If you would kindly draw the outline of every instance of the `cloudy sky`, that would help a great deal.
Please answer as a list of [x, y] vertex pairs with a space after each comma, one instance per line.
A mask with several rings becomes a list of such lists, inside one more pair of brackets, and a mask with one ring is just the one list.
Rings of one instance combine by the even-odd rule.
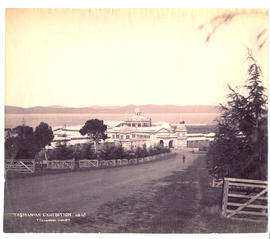
[[[24, 107], [56, 105], [79, 107], [97, 105], [157, 104], [194, 105], [210, 105], [224, 102], [227, 92], [226, 83], [236, 86], [243, 85], [247, 76], [247, 66], [245, 59], [247, 54], [246, 47], [251, 48], [254, 56], [263, 70], [265, 87], [267, 84], [267, 47], [267, 43], [259, 50], [259, 45], [263, 43], [268, 33], [264, 32], [258, 40], [257, 35], [268, 27], [268, 14], [266, 10], [244, 10], [154, 9], [6, 9], [6, 23], [5, 104]], [[225, 24], [218, 25], [221, 20], [210, 20], [216, 17], [230, 13], [237, 15]], [[206, 38], [213, 30], [216, 25], [217, 29], [211, 37], [207, 43]], [[204, 27], [200, 28], [203, 23]]]

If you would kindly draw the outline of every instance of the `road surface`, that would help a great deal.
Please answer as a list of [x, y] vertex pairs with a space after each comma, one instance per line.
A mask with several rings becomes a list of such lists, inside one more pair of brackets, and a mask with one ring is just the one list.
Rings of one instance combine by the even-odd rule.
[[[4, 232], [76, 232], [85, 233], [92, 232], [155, 233], [211, 233], [262, 232], [266, 232], [267, 223], [261, 225], [253, 223], [249, 224], [227, 220], [220, 215], [221, 189], [209, 188], [209, 177], [206, 165], [206, 155], [191, 154], [185, 153], [186, 157], [185, 164], [182, 159], [182, 153], [163, 160], [139, 165], [117, 168], [84, 171], [51, 175], [47, 175], [7, 180], [5, 190], [5, 205]], [[74, 214], [63, 218], [50, 215], [63, 213]], [[28, 215], [20, 217], [8, 213], [20, 213]], [[35, 214], [43, 213], [45, 216], [30, 217]], [[71, 219], [67, 221], [62, 219]]]
[[193, 161], [196, 156], [191, 154], [187, 156], [185, 163], [182, 162], [182, 155], [180, 153], [170, 158], [138, 165], [116, 168], [110, 168], [97, 170], [81, 171], [68, 173], [21, 178], [12, 179], [7, 181], [5, 185], [5, 214], [21, 212], [26, 213], [49, 212], [67, 212], [74, 213], [83, 212], [88, 214], [93, 214], [100, 205], [124, 197], [131, 195], [140, 190], [147, 190], [147, 187], [154, 187], [153, 183], [158, 183], [158, 180], [177, 171], [185, 170]]

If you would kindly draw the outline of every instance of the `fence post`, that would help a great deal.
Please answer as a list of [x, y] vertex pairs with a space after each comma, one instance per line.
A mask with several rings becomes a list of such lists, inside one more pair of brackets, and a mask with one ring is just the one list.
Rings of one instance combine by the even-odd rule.
[[222, 214], [225, 218], [226, 216], [227, 205], [228, 199], [229, 183], [229, 181], [225, 178], [224, 178], [223, 191], [222, 207]]
[[215, 179], [213, 175], [211, 185], [213, 187], [215, 187]]
[[35, 165], [36, 161], [34, 160], [32, 161], [33, 165], [33, 171], [34, 173], [36, 168]]

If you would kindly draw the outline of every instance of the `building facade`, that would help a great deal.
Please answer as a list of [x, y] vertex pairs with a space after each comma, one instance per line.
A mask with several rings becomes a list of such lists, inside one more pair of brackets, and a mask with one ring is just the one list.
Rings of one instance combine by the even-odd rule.
[[[136, 109], [132, 116], [123, 121], [103, 121], [107, 126], [107, 133], [108, 139], [106, 139], [106, 142], [113, 143], [116, 145], [122, 145], [125, 149], [129, 150], [133, 150], [137, 147], [144, 147], [144, 145], [148, 148], [151, 146], [159, 146], [179, 149], [187, 147], [187, 132], [186, 128], [184, 124], [169, 124], [165, 122], [152, 122], [150, 118], [144, 117], [139, 109]], [[80, 135], [79, 131], [82, 126], [75, 126], [71, 128], [58, 128], [54, 130], [54, 140], [51, 147], [54, 147], [58, 144], [64, 142], [68, 144], [80, 144], [87, 143], [92, 140], [89, 137]]]
[[108, 127], [107, 132], [110, 141], [113, 141], [116, 145], [121, 144], [124, 148], [129, 149], [133, 149], [137, 147], [143, 147], [144, 145], [148, 148], [151, 146], [158, 146], [181, 149], [187, 147], [187, 132], [186, 128], [184, 124], [170, 124], [163, 122], [152, 122], [150, 118], [144, 117], [139, 109], [135, 109], [134, 115], [128, 118], [117, 126], [115, 127]]

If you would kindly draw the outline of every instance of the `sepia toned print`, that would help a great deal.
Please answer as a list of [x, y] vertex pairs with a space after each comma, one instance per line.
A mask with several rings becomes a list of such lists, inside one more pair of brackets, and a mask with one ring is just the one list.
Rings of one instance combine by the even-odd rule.
[[268, 59], [268, 9], [107, 9], [6, 9], [5, 100], [5, 171], [4, 214], [4, 233], [24, 232], [143, 233], [266, 233], [268, 220], [267, 123], [268, 101], [267, 97]]

